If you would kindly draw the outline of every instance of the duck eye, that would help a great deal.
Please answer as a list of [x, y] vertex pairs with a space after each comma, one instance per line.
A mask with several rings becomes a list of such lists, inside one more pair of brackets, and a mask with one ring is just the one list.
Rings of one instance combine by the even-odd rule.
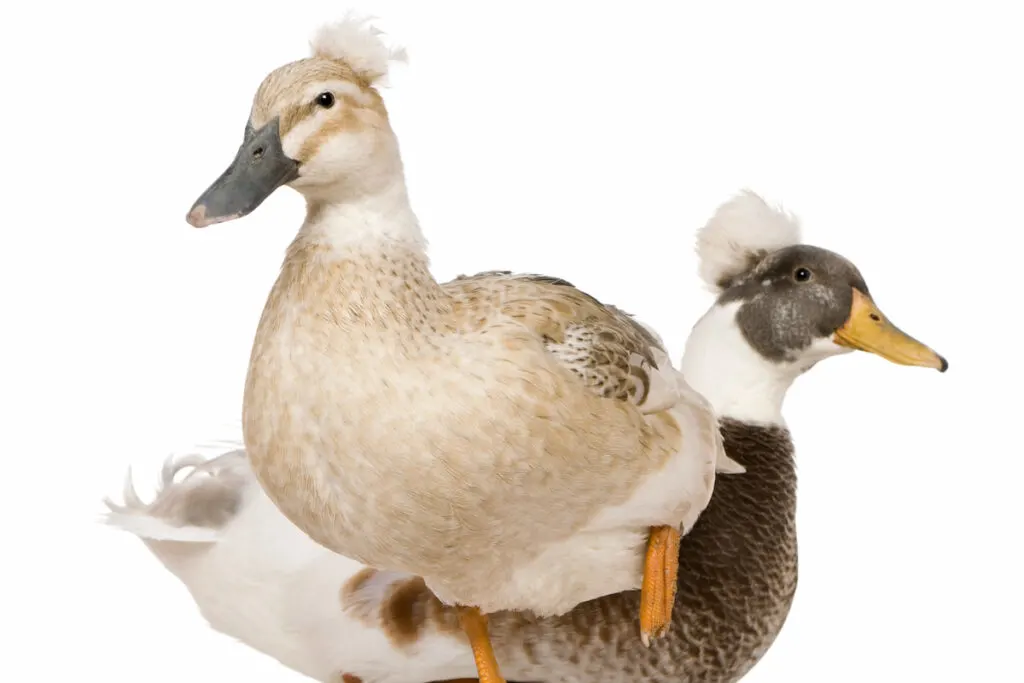
[[316, 104], [326, 109], [332, 107], [335, 101], [333, 93], [326, 91], [317, 96], [315, 100]]
[[801, 282], [805, 282], [810, 280], [812, 274], [807, 268], [802, 267], [795, 269], [793, 277], [796, 281]]

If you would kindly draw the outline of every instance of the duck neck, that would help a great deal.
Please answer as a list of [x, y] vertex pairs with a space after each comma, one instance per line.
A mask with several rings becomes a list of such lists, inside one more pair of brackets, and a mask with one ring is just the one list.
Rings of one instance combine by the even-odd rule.
[[426, 242], [410, 203], [404, 180], [400, 176], [367, 192], [347, 193], [342, 190], [328, 194], [307, 197], [307, 214], [297, 240], [307, 244], [316, 244], [339, 259], [362, 256], [369, 252], [397, 249], [419, 252], [426, 258]]
[[710, 402], [717, 415], [747, 424], [786, 426], [781, 411], [785, 395], [795, 379], [802, 373], [801, 369], [792, 365], [773, 362], [757, 353], [744, 338], [736, 320], [736, 314], [740, 304], [735, 302], [724, 305], [715, 305], [695, 325], [688, 339], [682, 362], [682, 371], [687, 382]]
[[307, 214], [305, 222], [288, 251], [282, 271], [284, 277], [295, 282], [320, 282], [320, 288], [314, 297], [331, 310], [331, 318], [341, 325], [396, 323], [417, 324], [434, 309], [442, 291], [430, 272], [425, 240], [409, 201], [404, 181], [399, 175], [394, 181], [383, 184], [373, 191], [348, 196], [340, 192], [325, 198], [307, 198]]
[[[792, 439], [781, 415], [784, 396], [801, 370], [772, 362], [757, 353], [746, 341], [735, 319], [738, 303], [713, 307], [694, 327], [685, 350], [682, 367], [687, 382], [709, 400], [720, 419], [720, 429], [727, 454], [746, 468], [744, 473], [717, 476], [712, 499], [689, 534], [681, 541], [680, 576], [713, 578], [714, 591], [709, 592], [701, 582], [680, 580], [676, 607], [694, 615], [713, 611], [715, 619], [707, 624], [707, 640], [750, 643], [732, 652], [736, 655], [728, 675], [720, 679], [738, 681], [771, 645], [785, 622], [797, 585], [797, 546], [796, 523], [797, 480]], [[756, 604], [739, 598], [757, 594]]]

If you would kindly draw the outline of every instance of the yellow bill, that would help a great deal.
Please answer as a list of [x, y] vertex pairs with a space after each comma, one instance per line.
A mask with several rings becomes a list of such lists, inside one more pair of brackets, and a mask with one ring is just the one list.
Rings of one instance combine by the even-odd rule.
[[929, 367], [944, 372], [948, 369], [948, 362], [933, 350], [902, 331], [890, 322], [879, 310], [869, 296], [853, 288], [853, 301], [849, 318], [833, 335], [833, 341], [842, 346], [876, 354], [892, 362], [903, 365]]

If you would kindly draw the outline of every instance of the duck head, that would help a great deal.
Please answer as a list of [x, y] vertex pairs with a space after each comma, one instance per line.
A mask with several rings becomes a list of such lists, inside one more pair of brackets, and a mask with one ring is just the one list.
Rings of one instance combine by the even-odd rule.
[[404, 59], [404, 52], [388, 49], [380, 39], [380, 31], [363, 26], [364, 20], [349, 18], [322, 28], [311, 42], [313, 56], [278, 67], [263, 80], [254, 98], [243, 139], [232, 163], [197, 200], [185, 218], [194, 228], [237, 219], [252, 212], [279, 187], [288, 185], [312, 200], [371, 192], [392, 179], [401, 166], [397, 145], [382, 98], [375, 87], [386, 75], [391, 59]]
[[772, 362], [792, 365], [803, 371], [823, 358], [853, 350], [868, 351], [897, 364], [928, 367], [944, 372], [949, 365], [942, 356], [898, 328], [881, 312], [873, 300], [863, 276], [851, 262], [836, 253], [811, 245], [793, 245], [766, 255], [757, 265], [729, 284], [716, 303], [723, 307], [735, 302], [735, 322], [744, 339], [758, 353]]
[[701, 276], [717, 296], [715, 304], [696, 325], [687, 346], [682, 368], [695, 388], [706, 395], [720, 414], [757, 421], [777, 421], [783, 395], [795, 378], [824, 359], [856, 350], [869, 352], [897, 364], [930, 368], [945, 372], [949, 363], [938, 353], [900, 329], [879, 309], [859, 268], [844, 257], [829, 250], [800, 243], [800, 229], [795, 217], [771, 207], [753, 192], [745, 192], [721, 206], [697, 237]]

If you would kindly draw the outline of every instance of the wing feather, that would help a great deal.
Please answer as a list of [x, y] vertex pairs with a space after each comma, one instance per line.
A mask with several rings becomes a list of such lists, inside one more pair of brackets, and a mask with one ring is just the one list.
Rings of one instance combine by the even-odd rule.
[[461, 275], [445, 285], [466, 319], [484, 322], [487, 316], [474, 317], [474, 313], [489, 310], [512, 318], [538, 335], [549, 352], [590, 390], [603, 397], [630, 402], [644, 412], [663, 410], [678, 401], [677, 376], [661, 340], [632, 316], [613, 306], [604, 304], [564, 279], [536, 274], [519, 274], [508, 271], [486, 271], [472, 275]]

